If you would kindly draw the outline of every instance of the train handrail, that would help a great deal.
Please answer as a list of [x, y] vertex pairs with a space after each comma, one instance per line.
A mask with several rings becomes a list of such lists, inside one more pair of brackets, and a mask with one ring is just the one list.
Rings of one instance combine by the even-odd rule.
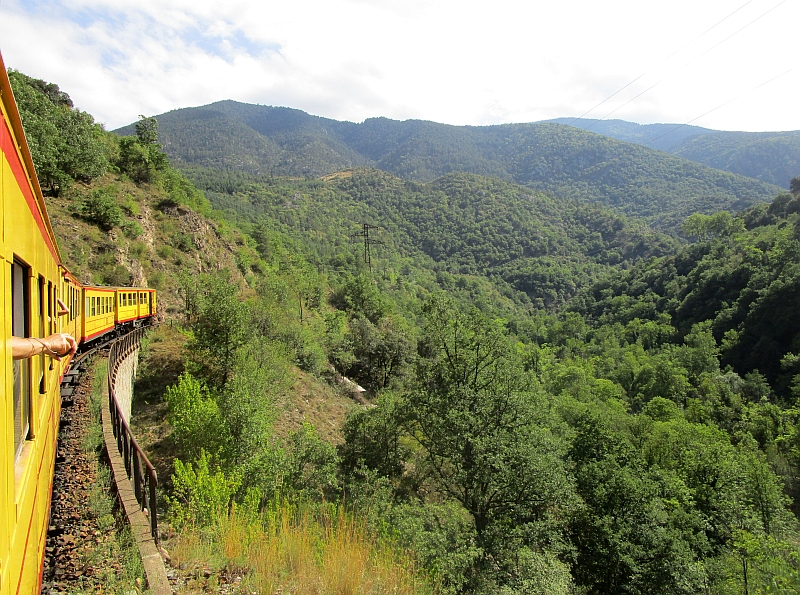
[[140, 346], [141, 340], [148, 328], [143, 326], [125, 335], [111, 344], [108, 359], [108, 382], [109, 408], [113, 432], [119, 452], [123, 459], [127, 475], [133, 484], [135, 496], [142, 510], [149, 518], [151, 535], [158, 546], [159, 543], [156, 501], [156, 490], [158, 483], [157, 472], [139, 445], [123, 415], [116, 397], [115, 389], [118, 369], [121, 361]]

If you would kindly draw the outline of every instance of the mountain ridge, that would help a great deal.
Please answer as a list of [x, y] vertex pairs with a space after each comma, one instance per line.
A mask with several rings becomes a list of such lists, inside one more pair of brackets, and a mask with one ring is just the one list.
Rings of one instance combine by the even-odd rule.
[[[227, 100], [203, 106], [171, 111], [156, 117], [165, 150], [178, 166], [196, 165], [219, 168], [234, 168], [256, 174], [318, 177], [353, 167], [375, 167], [409, 180], [428, 182], [449, 173], [462, 172], [491, 176], [562, 196], [616, 207], [628, 215], [644, 218], [655, 228], [676, 230], [684, 218], [696, 211], [740, 210], [754, 203], [771, 199], [781, 188], [749, 178], [725, 172], [658, 151], [575, 128], [551, 123], [509, 124], [483, 127], [446, 125], [422, 120], [397, 121], [386, 118], [371, 118], [359, 124], [314, 116], [297, 109], [247, 104]], [[132, 134], [132, 127], [118, 129], [119, 134]]]

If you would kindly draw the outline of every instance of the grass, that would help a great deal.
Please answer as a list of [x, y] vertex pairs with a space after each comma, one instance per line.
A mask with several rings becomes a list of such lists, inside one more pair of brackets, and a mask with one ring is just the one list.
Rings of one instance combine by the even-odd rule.
[[346, 595], [369, 594], [421, 595], [435, 593], [435, 589], [415, 564], [411, 556], [391, 544], [371, 537], [364, 522], [345, 512], [343, 507], [331, 504], [293, 504], [282, 502], [258, 515], [248, 514], [235, 507], [227, 517], [219, 520], [213, 528], [203, 529], [188, 527], [171, 543], [173, 564], [195, 572], [183, 593], [212, 593], [220, 582], [238, 584], [241, 592], [268, 595], [287, 592], [296, 595]]

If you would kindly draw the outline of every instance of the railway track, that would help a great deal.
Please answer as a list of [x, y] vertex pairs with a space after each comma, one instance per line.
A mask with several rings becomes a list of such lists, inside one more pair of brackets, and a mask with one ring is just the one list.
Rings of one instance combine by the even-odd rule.
[[134, 576], [137, 563], [131, 564], [130, 546], [126, 548], [124, 522], [120, 521], [115, 498], [106, 464], [97, 406], [93, 404], [92, 395], [93, 388], [92, 359], [107, 357], [108, 350], [105, 345], [92, 350], [75, 363], [62, 385], [62, 405], [50, 518], [47, 534], [41, 593], [48, 595], [84, 592], [116, 593], [115, 587], [124, 587], [135, 592], [141, 589], [142, 578]]

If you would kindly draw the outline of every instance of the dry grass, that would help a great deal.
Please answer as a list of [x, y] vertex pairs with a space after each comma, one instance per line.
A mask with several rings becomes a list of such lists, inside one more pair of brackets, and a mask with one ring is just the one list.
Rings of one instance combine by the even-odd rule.
[[[415, 566], [411, 557], [389, 544], [379, 542], [370, 536], [363, 523], [344, 512], [342, 507], [331, 505], [318, 506], [304, 505], [296, 506], [284, 503], [252, 519], [234, 509], [227, 519], [222, 519], [211, 532], [186, 529], [172, 544], [172, 563], [180, 567], [217, 567], [216, 571], [239, 586], [240, 592], [267, 595], [290, 593], [294, 595], [345, 595], [368, 594], [420, 595], [434, 593], [432, 586]], [[198, 586], [195, 582], [192, 590], [182, 592], [198, 592]], [[199, 590], [208, 593], [209, 585]]]

